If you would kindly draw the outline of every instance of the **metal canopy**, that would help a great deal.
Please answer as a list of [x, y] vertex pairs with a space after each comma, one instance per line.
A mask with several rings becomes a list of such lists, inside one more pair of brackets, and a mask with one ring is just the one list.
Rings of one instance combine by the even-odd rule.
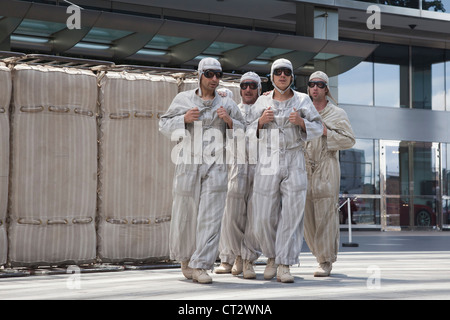
[[[10, 1], [0, 1], [0, 43], [9, 37], [11, 46], [8, 50], [20, 51], [24, 50], [45, 53], [82, 56], [96, 58], [109, 59], [115, 62], [126, 63], [131, 61], [145, 64], [188, 67], [196, 67], [200, 58], [207, 55], [208, 49], [215, 43], [229, 44], [230, 49], [219, 52], [215, 55], [221, 62], [225, 71], [240, 71], [251, 70], [261, 73], [269, 73], [272, 60], [282, 57], [291, 60], [297, 73], [305, 73], [305, 65], [309, 66], [308, 70], [312, 72], [319, 68], [331, 76], [347, 71], [372, 53], [377, 45], [318, 39], [300, 36], [248, 30], [181, 21], [162, 19], [111, 12], [105, 12], [85, 9], [81, 10], [81, 29], [72, 29], [64, 28], [47, 35], [37, 37], [20, 26], [29, 21], [40, 24], [45, 28], [46, 24], [65, 24], [70, 14], [66, 13], [67, 7], [28, 2]], [[162, 46], [156, 49], [148, 50], [156, 36], [159, 40], [180, 38], [187, 40], [166, 47]], [[100, 30], [112, 30], [103, 36], [92, 37], [93, 32]], [[284, 53], [267, 56], [272, 50], [267, 49], [283, 49]]]

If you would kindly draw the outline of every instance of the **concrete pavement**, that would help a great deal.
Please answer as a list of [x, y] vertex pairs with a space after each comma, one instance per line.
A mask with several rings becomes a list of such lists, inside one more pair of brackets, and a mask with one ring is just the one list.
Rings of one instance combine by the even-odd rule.
[[[135, 299], [167, 300], [176, 301], [173, 312], [195, 312], [183, 300], [201, 300], [226, 301], [229, 309], [230, 300], [237, 304], [245, 300], [252, 300], [251, 304], [260, 304], [266, 300], [331, 299], [450, 299], [450, 232], [383, 232], [377, 231], [365, 232], [360, 231], [352, 233], [352, 243], [358, 243], [359, 247], [340, 247], [340, 252], [330, 277], [322, 278], [312, 277], [317, 264], [305, 243], [300, 258], [300, 265], [291, 266], [291, 273], [295, 278], [295, 284], [282, 284], [275, 280], [267, 281], [263, 279], [265, 257], [260, 258], [256, 266], [257, 280], [246, 280], [239, 276], [212, 274], [214, 283], [210, 285], [198, 284], [184, 278], [177, 264], [142, 266], [106, 266], [103, 270], [107, 272], [91, 269], [59, 269], [43, 271], [38, 275], [8, 276], [6, 270], [0, 273], [0, 300], [13, 299], [98, 299], [102, 300]], [[341, 232], [341, 242], [348, 242], [348, 232]], [[215, 311], [219, 313], [235, 311], [230, 309], [223, 310], [224, 304]]]

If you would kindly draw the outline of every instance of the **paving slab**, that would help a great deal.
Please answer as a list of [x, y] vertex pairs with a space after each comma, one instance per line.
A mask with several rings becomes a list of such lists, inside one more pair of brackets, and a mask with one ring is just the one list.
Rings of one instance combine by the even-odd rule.
[[[349, 299], [366, 300], [427, 300], [446, 300], [450, 298], [450, 232], [384, 232], [374, 231], [372, 232], [353, 232], [352, 241], [358, 243], [358, 247], [341, 247], [330, 277], [319, 278], [312, 276], [317, 264], [305, 243], [300, 259], [300, 265], [291, 266], [291, 273], [295, 279], [295, 283], [287, 284], [278, 282], [274, 279], [269, 281], [263, 279], [265, 257], [261, 257], [255, 267], [257, 279], [247, 280], [239, 276], [212, 274], [213, 283], [209, 285], [198, 284], [184, 278], [178, 266], [174, 264], [166, 266], [104, 267], [107, 272], [97, 271], [81, 272], [75, 267], [48, 273], [42, 272], [0, 278], [0, 300], [58, 300], [62, 299], [91, 300], [148, 300], [169, 301], [174, 303], [172, 312], [189, 312], [189, 302], [192, 306], [215, 301], [217, 313], [235, 312], [230, 305], [240, 305], [244, 304], [270, 306], [272, 300], [345, 300]], [[341, 232], [341, 242], [348, 242], [348, 232]], [[224, 305], [229, 308], [224, 312]]]

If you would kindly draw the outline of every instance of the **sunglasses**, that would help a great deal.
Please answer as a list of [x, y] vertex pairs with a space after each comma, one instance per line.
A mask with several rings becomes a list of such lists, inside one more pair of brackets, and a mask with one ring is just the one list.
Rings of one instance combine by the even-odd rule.
[[284, 72], [285, 76], [291, 76], [292, 74], [292, 73], [291, 69], [285, 68], [278, 68], [280, 69], [275, 69], [274, 71], [274, 75], [279, 76], [280, 76], [282, 72], [283, 74]]
[[314, 86], [316, 86], [321, 89], [325, 88], [328, 85], [325, 82], [321, 81], [310, 81], [309, 80], [308, 85], [310, 88], [314, 88]]
[[223, 74], [223, 72], [222, 71], [212, 70], [209, 69], [202, 72], [202, 74], [207, 78], [213, 78], [215, 75], [218, 79], [222, 78]]
[[249, 89], [255, 90], [259, 87], [258, 86], [256, 82], [244, 82], [240, 84], [240, 88], [243, 90], [245, 90], [249, 87], [251, 88]]

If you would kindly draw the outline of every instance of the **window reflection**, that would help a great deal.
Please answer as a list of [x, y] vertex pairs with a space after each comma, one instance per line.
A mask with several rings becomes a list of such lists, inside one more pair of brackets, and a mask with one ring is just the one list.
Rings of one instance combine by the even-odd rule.
[[355, 104], [367, 106], [373, 106], [373, 63], [364, 61], [359, 64], [355, 67], [348, 71], [339, 75], [338, 78], [338, 95], [340, 103], [351, 104]]
[[432, 48], [412, 47], [412, 63], [413, 85], [413, 108], [440, 110], [445, 110], [445, 62], [445, 51], [440, 49]]
[[386, 188], [386, 195], [409, 195], [409, 154], [408, 145], [404, 142], [396, 142], [392, 141], [385, 145], [385, 160], [386, 166], [385, 170]]
[[374, 72], [375, 80], [374, 84], [375, 88], [375, 105], [377, 106], [400, 107], [400, 65], [394, 65], [378, 63], [374, 63]]
[[[340, 194], [354, 194], [358, 195], [354, 202], [354, 206], [352, 209], [352, 222], [358, 224], [380, 225], [380, 199], [372, 197], [364, 197], [364, 195], [379, 195], [379, 144], [378, 140], [366, 139], [357, 139], [355, 144], [352, 149], [344, 150], [340, 151], [340, 163], [341, 173]], [[341, 223], [346, 223], [347, 213], [346, 208], [341, 208], [340, 213]], [[347, 199], [343, 198], [341, 204]]]
[[340, 158], [341, 176], [340, 189], [341, 193], [360, 194], [374, 194], [379, 193], [379, 159], [378, 141], [369, 139], [357, 139], [355, 145], [350, 149], [340, 151]]
[[450, 144], [442, 144], [441, 152], [442, 166], [442, 193], [443, 197], [442, 202], [442, 221], [443, 227], [447, 229], [450, 228]]
[[386, 195], [386, 226], [415, 227], [433, 227], [439, 225], [438, 211], [439, 181], [439, 143], [399, 141], [383, 141], [385, 169], [384, 167]]
[[448, 49], [446, 52], [445, 72], [445, 85], [446, 83], [445, 92], [445, 102], [447, 107], [446, 108], [447, 111], [450, 111], [450, 61], [450, 52]]

